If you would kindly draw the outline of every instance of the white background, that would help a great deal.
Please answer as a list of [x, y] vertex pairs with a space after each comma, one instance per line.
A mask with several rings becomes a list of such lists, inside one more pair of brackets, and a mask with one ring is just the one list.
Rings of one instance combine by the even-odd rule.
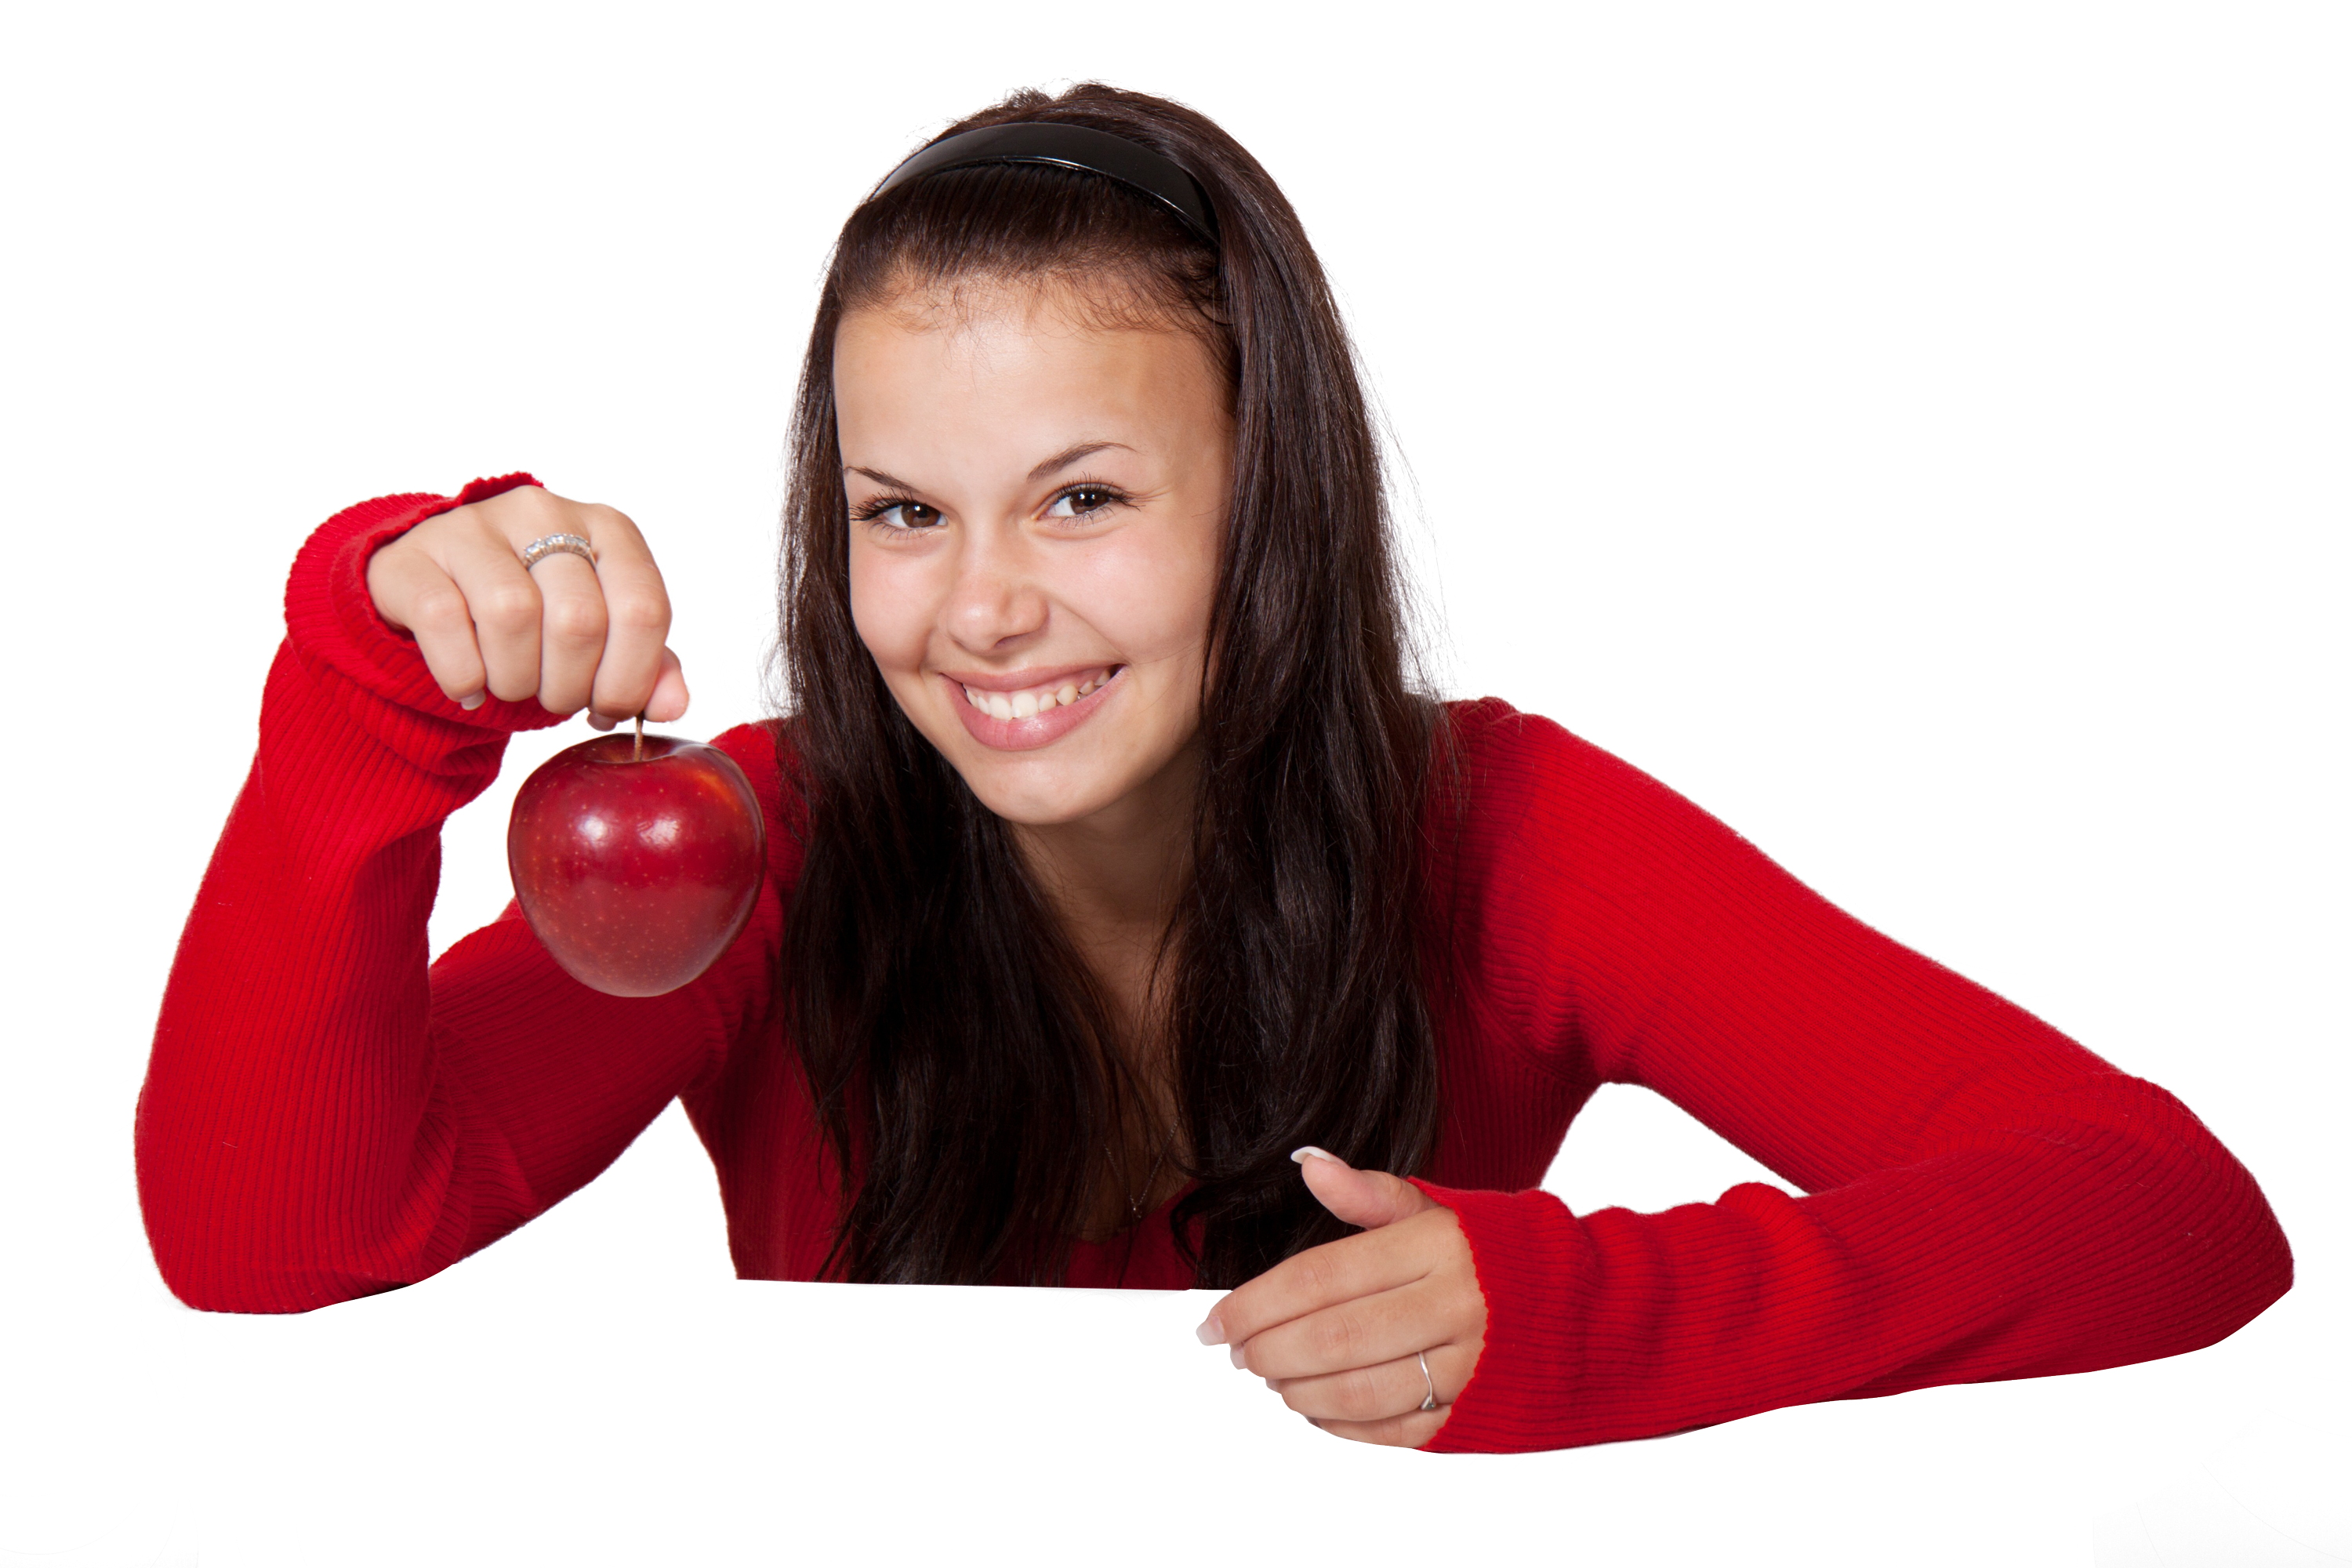
[[[787, 1561], [807, 1554], [1352, 1562], [1521, 1550], [1577, 1561], [2087, 1563], [2352, 1560], [2341, 1482], [2351, 1288], [2344, 1173], [2347, 521], [2352, 521], [2352, 45], [2340, 6], [1152, 7], [11, 7], [0, 42], [6, 662], [18, 723], [6, 784], [6, 1016], [0, 1124], [0, 1563]], [[1321, 1437], [1189, 1336], [1206, 1298], [734, 1285], [711, 1171], [674, 1109], [599, 1183], [508, 1241], [424, 1287], [297, 1320], [202, 1318], [173, 1304], [147, 1260], [133, 1191], [130, 1118], [172, 944], [245, 765], [288, 562], [309, 529], [347, 502], [520, 468], [638, 518], [669, 574], [698, 735], [761, 713], [782, 427], [828, 240], [854, 202], [924, 135], [1010, 88], [1094, 76], [1180, 98], [1221, 120], [1284, 184], [1339, 286], [1410, 477], [1400, 496], [1445, 688], [1550, 715], [1682, 789], [1844, 906], [2183, 1096], [2257, 1174], [2297, 1249], [2294, 1292], [2223, 1346], [2144, 1368], [1782, 1412], [1666, 1441], [1496, 1460], [1373, 1452]], [[1573, 1133], [1549, 1183], [1578, 1208], [1706, 1199], [1755, 1167], [1655, 1100], [1606, 1090]], [[436, 949], [497, 910], [511, 788], [580, 725], [518, 742], [499, 787], [450, 825]]]

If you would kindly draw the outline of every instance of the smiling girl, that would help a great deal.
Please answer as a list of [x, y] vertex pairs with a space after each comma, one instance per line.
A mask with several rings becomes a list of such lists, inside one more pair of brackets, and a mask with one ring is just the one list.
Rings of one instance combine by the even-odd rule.
[[[1803, 1401], [2101, 1367], [2195, 1349], [2233, 1332], [2288, 1287], [2288, 1248], [2252, 1179], [2176, 1100], [1825, 903], [1704, 812], [1620, 761], [1496, 700], [1440, 704], [1412, 689], [1376, 450], [1345, 334], [1299, 222], [1259, 164], [1207, 120], [1169, 102], [1092, 86], [1013, 99], [947, 132], [853, 212], [834, 253], [800, 384], [781, 611], [792, 712], [719, 737], [761, 794], [772, 858], [753, 921], [712, 970], [664, 997], [612, 999], [566, 977], [513, 911], [425, 965], [441, 821], [491, 782], [507, 735], [565, 718], [678, 720], [688, 704], [656, 563], [629, 517], [555, 496], [525, 475], [364, 503], [327, 522], [297, 558], [256, 762], [198, 896], [169, 986], [139, 1116], [140, 1186], [155, 1258], [181, 1298], [208, 1310], [294, 1311], [425, 1279], [592, 1180], [675, 1098], [712, 1154], [743, 1278], [1223, 1288], [1201, 1331], [1308, 1418], [1339, 1436], [1446, 1449], [1523, 1449], [1660, 1434]], [[1580, 1108], [1604, 1081], [1650, 1086], [1787, 1178], [1660, 1214], [1571, 1213], [1537, 1187]]]

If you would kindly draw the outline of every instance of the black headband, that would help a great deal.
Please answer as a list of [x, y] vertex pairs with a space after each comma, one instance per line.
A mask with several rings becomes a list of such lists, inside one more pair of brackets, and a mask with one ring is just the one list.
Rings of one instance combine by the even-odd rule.
[[937, 142], [902, 163], [874, 190], [876, 197], [903, 184], [943, 170], [989, 164], [1039, 163], [1092, 173], [1110, 178], [1154, 200], [1214, 248], [1218, 243], [1217, 220], [1203, 187], [1188, 171], [1167, 158], [1120, 136], [1082, 126], [1057, 121], [1020, 121], [981, 128]]

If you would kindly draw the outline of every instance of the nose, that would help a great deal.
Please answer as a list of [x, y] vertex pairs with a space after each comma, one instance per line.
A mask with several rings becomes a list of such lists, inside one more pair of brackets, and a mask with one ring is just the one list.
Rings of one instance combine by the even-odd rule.
[[1038, 580], [1032, 548], [1017, 530], [983, 522], [966, 528], [943, 613], [944, 630], [961, 647], [976, 655], [1004, 651], [1013, 643], [1045, 628], [1049, 603]]

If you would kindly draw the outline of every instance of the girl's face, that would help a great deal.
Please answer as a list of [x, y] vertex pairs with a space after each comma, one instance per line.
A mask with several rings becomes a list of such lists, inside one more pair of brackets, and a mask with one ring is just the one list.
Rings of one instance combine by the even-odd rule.
[[1184, 331], [1095, 325], [1080, 301], [1049, 291], [1007, 286], [944, 303], [915, 297], [846, 315], [835, 336], [835, 396], [850, 512], [849, 587], [856, 627], [899, 705], [992, 812], [1033, 828], [1183, 811], [1188, 801], [1210, 614], [1231, 488], [1233, 430], [1225, 390], [1208, 346]]

